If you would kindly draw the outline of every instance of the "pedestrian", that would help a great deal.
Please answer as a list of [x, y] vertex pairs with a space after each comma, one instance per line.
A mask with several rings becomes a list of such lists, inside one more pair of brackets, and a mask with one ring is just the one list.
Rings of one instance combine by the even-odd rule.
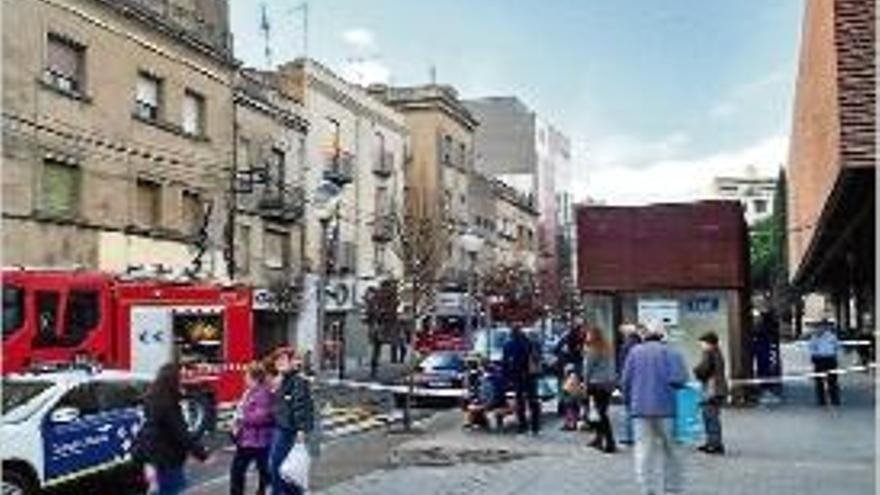
[[[537, 388], [540, 369], [540, 353], [536, 346], [524, 333], [521, 324], [515, 322], [512, 326], [511, 337], [504, 345], [502, 360], [505, 380], [514, 392], [516, 403], [516, 411], [519, 433], [526, 433], [530, 427], [532, 434], [538, 434], [540, 430], [540, 423], [541, 407], [538, 398]], [[526, 417], [526, 404], [529, 409], [528, 424]]]
[[716, 332], [707, 332], [699, 338], [702, 349], [702, 356], [700, 361], [693, 369], [694, 376], [701, 382], [703, 395], [701, 403], [702, 413], [706, 435], [706, 443], [697, 449], [708, 454], [724, 454], [725, 450], [722, 439], [721, 409], [728, 391], [724, 358], [719, 345], [719, 340]]
[[572, 365], [579, 376], [583, 375], [583, 356], [584, 334], [583, 327], [579, 324], [575, 324], [570, 326], [566, 332], [556, 345], [555, 353], [557, 357], [560, 375], [561, 380], [565, 378], [563, 371], [567, 365]]
[[838, 363], [839, 342], [835, 330], [834, 324], [826, 319], [820, 322], [809, 342], [809, 351], [816, 375], [815, 384], [818, 404], [823, 407], [830, 400], [832, 405], [836, 406], [840, 404], [839, 386], [836, 373], [830, 372], [837, 369]]
[[594, 327], [588, 330], [586, 337], [585, 366], [584, 378], [589, 396], [593, 401], [599, 417], [594, 438], [589, 445], [606, 453], [614, 453], [616, 448], [613, 431], [608, 412], [612, 393], [616, 384], [616, 376], [614, 368], [614, 357], [612, 347], [599, 328]]
[[184, 465], [189, 454], [202, 461], [208, 460], [208, 452], [190, 432], [184, 419], [181, 404], [182, 399], [179, 366], [175, 363], [167, 363], [160, 368], [145, 397], [144, 406], [145, 421], [135, 447], [138, 457], [145, 463], [144, 474], [150, 486], [149, 493], [153, 495], [176, 495], [182, 493], [186, 487]]
[[236, 448], [230, 470], [230, 495], [243, 495], [247, 470], [252, 462], [256, 464], [258, 472], [258, 482], [257, 495], [265, 495], [269, 478], [268, 459], [274, 424], [273, 407], [273, 395], [268, 382], [265, 367], [259, 363], [251, 363], [245, 374], [247, 387], [237, 407], [233, 420], [232, 436]]
[[[623, 369], [631, 350], [642, 341], [641, 335], [645, 333], [644, 328], [629, 323], [625, 323], [620, 326], [620, 330], [622, 343], [619, 355], [618, 368], [619, 370]], [[622, 434], [618, 441], [619, 444], [630, 445], [634, 444], [634, 439], [633, 420], [631, 412], [626, 402], [624, 405], [624, 426]]]
[[277, 373], [274, 395], [274, 427], [269, 456], [269, 464], [272, 495], [303, 495], [303, 488], [286, 482], [281, 475], [280, 466], [294, 445], [306, 442], [308, 434], [312, 433], [315, 425], [314, 406], [310, 384], [300, 371], [294, 350], [288, 347], [278, 348], [272, 355], [271, 360]]
[[659, 327], [649, 331], [644, 337], [644, 341], [631, 350], [625, 363], [622, 381], [624, 398], [630, 409], [634, 418], [635, 440], [635, 471], [644, 495], [677, 494], [683, 490], [683, 469], [675, 444], [674, 436], [675, 390], [684, 386], [688, 378], [683, 357], [664, 342], [665, 329]]

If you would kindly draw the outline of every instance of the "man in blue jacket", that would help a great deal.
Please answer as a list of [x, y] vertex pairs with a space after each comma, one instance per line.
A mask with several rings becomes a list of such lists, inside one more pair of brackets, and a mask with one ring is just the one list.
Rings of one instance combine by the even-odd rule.
[[664, 342], [665, 330], [660, 327], [648, 331], [643, 343], [632, 348], [625, 362], [622, 381], [624, 397], [634, 420], [636, 442], [635, 449], [635, 464], [636, 474], [645, 495], [658, 495], [664, 493], [681, 493], [683, 482], [682, 464], [675, 449], [673, 432], [675, 411], [675, 391], [686, 383], [688, 377], [682, 356]]
[[541, 406], [537, 395], [537, 390], [540, 367], [540, 352], [537, 347], [525, 334], [520, 324], [513, 324], [510, 340], [504, 345], [502, 363], [504, 378], [508, 385], [514, 392], [516, 399], [516, 413], [518, 420], [520, 433], [525, 433], [527, 429], [525, 406], [527, 402], [529, 409], [529, 425], [533, 434], [538, 434], [540, 429]]

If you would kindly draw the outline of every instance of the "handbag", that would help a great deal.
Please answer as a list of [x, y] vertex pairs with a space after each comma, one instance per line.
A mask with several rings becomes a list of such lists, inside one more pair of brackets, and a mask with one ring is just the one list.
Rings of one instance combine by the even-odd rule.
[[308, 452], [304, 443], [296, 443], [291, 449], [278, 469], [281, 476], [287, 483], [294, 484], [304, 491], [308, 491], [308, 483], [310, 464], [310, 457]]
[[690, 383], [685, 386], [675, 391], [675, 408], [674, 437], [677, 443], [686, 444], [695, 444], [703, 437], [703, 422], [701, 416], [700, 404], [702, 401], [702, 395], [698, 385], [694, 383]]

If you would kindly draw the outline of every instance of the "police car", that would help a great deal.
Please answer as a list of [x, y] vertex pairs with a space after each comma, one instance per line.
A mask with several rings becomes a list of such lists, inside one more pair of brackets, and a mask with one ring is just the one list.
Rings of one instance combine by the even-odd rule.
[[2, 495], [29, 495], [39, 493], [44, 489], [82, 479], [113, 468], [129, 465], [131, 461], [130, 451], [135, 437], [143, 422], [143, 414], [140, 403], [149, 383], [149, 377], [120, 371], [103, 371], [91, 368], [72, 368], [14, 374], [2, 378], [2, 417], [0, 421], [0, 458], [2, 462]]

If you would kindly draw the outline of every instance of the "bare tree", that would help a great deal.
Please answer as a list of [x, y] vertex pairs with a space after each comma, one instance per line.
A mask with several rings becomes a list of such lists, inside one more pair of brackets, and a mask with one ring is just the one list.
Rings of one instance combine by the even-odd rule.
[[[446, 265], [449, 259], [448, 247], [455, 233], [454, 223], [450, 222], [442, 201], [426, 200], [424, 196], [415, 190], [407, 189], [404, 195], [404, 202], [392, 213], [396, 240], [391, 246], [404, 268], [401, 279], [402, 291], [410, 309], [409, 333], [410, 345], [418, 332], [418, 324], [429, 312]], [[405, 400], [403, 423], [406, 430], [411, 429], [411, 402], [414, 388], [413, 371], [410, 366], [407, 373], [408, 388]]]

